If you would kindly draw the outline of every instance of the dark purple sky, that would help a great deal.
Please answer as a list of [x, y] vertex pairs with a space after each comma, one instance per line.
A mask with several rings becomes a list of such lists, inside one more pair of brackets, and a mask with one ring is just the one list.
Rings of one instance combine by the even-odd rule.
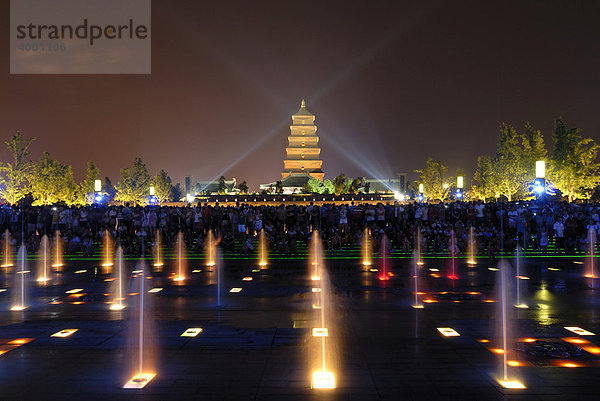
[[[152, 0], [152, 75], [21, 75], [9, 75], [9, 0], [0, 0], [0, 29], [4, 37], [0, 68], [0, 130], [2, 142], [17, 130], [38, 138], [32, 148], [36, 160], [44, 149], [60, 160], [72, 164], [78, 179], [84, 174], [86, 161], [92, 158], [116, 183], [120, 168], [130, 165], [135, 155], [143, 158], [152, 174], [162, 167], [178, 182], [187, 174], [196, 179], [209, 179], [222, 175], [248, 181], [251, 187], [280, 178], [291, 115], [305, 96], [309, 110], [316, 114], [326, 178], [332, 178], [339, 173], [385, 177], [422, 167], [427, 156], [438, 158], [453, 171], [459, 166], [472, 173], [478, 155], [494, 152], [499, 122], [506, 121], [520, 127], [528, 120], [544, 132], [549, 143], [553, 118], [562, 114], [569, 125], [581, 127], [585, 134], [599, 141], [600, 49], [600, 3], [589, 1], [438, 1], [238, 1]], [[0, 158], [7, 161], [8, 153], [2, 148]]]

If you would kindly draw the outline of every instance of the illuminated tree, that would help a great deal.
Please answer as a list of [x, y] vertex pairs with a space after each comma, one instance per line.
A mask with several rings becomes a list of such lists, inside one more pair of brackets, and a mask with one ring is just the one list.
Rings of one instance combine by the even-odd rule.
[[247, 194], [248, 192], [248, 186], [246, 181], [244, 179], [244, 181], [237, 186], [237, 187], [240, 191], [241, 194]]
[[500, 134], [498, 142], [497, 151], [493, 161], [493, 165], [497, 181], [496, 183], [499, 194], [505, 195], [510, 202], [518, 192], [526, 187], [525, 177], [526, 173], [523, 164], [523, 149], [520, 145], [520, 137], [512, 126], [502, 122], [500, 129]]
[[[541, 160], [547, 161], [547, 151], [545, 145], [543, 136], [540, 130], [535, 130], [528, 121], [524, 127], [523, 134], [521, 135], [522, 141], [522, 150], [521, 161], [523, 173], [524, 173], [523, 180], [526, 185], [533, 183], [536, 177], [535, 174], [535, 162]], [[528, 187], [523, 189], [528, 193]]]
[[13, 163], [0, 163], [0, 189], [1, 195], [8, 203], [13, 204], [17, 202], [29, 193], [29, 180], [33, 166], [33, 162], [28, 159], [30, 153], [28, 149], [35, 138], [23, 138], [19, 131], [6, 143], [8, 150], [13, 154]]
[[337, 197], [341, 194], [345, 193], [346, 185], [347, 185], [346, 180], [345, 174], [342, 173], [337, 176], [333, 179], [334, 193]]
[[96, 166], [94, 162], [90, 160], [87, 165], [87, 169], [86, 178], [81, 182], [80, 187], [80, 192], [85, 201], [85, 203], [90, 204], [94, 203], [95, 189], [95, 180], [100, 179], [101, 173], [100, 169]]
[[304, 185], [302, 189], [303, 193], [317, 194], [321, 194], [322, 193], [324, 189], [323, 187], [323, 183], [319, 180], [315, 178], [310, 178]]
[[218, 183], [217, 192], [220, 195], [224, 195], [227, 193], [227, 189], [225, 181], [226, 180], [224, 176], [221, 176], [219, 179]]
[[34, 200], [33, 206], [45, 205], [49, 205], [62, 202], [69, 206], [82, 204], [82, 197], [79, 196], [79, 188], [75, 183], [71, 166], [60, 163], [59, 161], [51, 158], [48, 152], [44, 152], [38, 163], [34, 165], [30, 180], [31, 193]]
[[496, 176], [492, 162], [492, 159], [488, 156], [478, 156], [477, 169], [474, 175], [474, 180], [478, 183], [471, 188], [470, 195], [472, 198], [484, 200], [484, 201], [488, 199], [493, 198], [497, 195], [497, 187]]
[[446, 198], [450, 189], [450, 183], [453, 179], [450, 177], [446, 177], [447, 170], [447, 166], [442, 165], [440, 161], [437, 161], [429, 157], [426, 162], [426, 168], [414, 171], [420, 176], [416, 181], [417, 184], [423, 184], [425, 197], [432, 199], [437, 199], [442, 200]]
[[154, 187], [154, 194], [157, 199], [158, 203], [170, 202], [173, 198], [173, 187], [171, 179], [165, 171], [161, 169], [152, 179], [152, 184]]
[[335, 188], [331, 180], [324, 180], [323, 183], [323, 192], [321, 193], [328, 194], [333, 194], [335, 190]]
[[600, 170], [600, 165], [596, 162], [599, 146], [590, 138], [582, 138], [580, 134], [581, 130], [578, 128], [572, 128], [568, 129], [562, 118], [555, 119], [553, 134], [554, 146], [551, 164], [552, 168], [550, 174], [551, 180], [554, 184], [562, 193], [567, 195], [569, 203], [576, 198], [586, 198], [590, 196], [591, 191], [599, 182], [598, 174]]
[[126, 202], [140, 203], [143, 204], [147, 202], [151, 180], [150, 176], [145, 165], [140, 158], [136, 157], [132, 166], [121, 170], [120, 173], [120, 180], [115, 187], [116, 191], [115, 199], [119, 201]]

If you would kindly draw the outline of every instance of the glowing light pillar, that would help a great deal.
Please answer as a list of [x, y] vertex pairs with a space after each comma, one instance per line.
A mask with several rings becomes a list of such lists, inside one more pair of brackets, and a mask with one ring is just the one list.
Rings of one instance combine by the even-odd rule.
[[418, 199], [421, 203], [423, 201], [424, 197], [423, 192], [424, 194], [424, 184], [420, 183], [422, 184], [419, 184], [419, 192]]
[[457, 185], [456, 196], [457, 200], [462, 200], [463, 196], [464, 177], [462, 176], [457, 176]]
[[541, 160], [536, 161], [535, 167], [536, 173], [536, 178], [534, 184], [534, 190], [537, 200], [546, 193], [545, 170], [545, 161]]

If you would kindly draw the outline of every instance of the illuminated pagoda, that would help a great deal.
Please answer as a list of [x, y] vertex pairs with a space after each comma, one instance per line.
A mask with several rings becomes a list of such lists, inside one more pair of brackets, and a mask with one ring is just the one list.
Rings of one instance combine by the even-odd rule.
[[316, 134], [317, 128], [315, 124], [315, 115], [310, 112], [306, 107], [305, 101], [303, 98], [300, 109], [292, 116], [292, 124], [290, 127], [290, 134], [288, 137], [289, 145], [286, 149], [287, 158], [284, 161], [284, 170], [282, 173], [282, 179], [285, 180], [294, 176], [309, 176], [323, 181], [324, 174], [321, 169], [322, 163], [320, 156], [319, 138]]
[[[324, 179], [324, 173], [321, 169], [322, 163], [320, 156], [319, 138], [316, 134], [317, 128], [315, 124], [315, 115], [310, 112], [306, 107], [305, 99], [302, 99], [300, 108], [296, 113], [292, 115], [292, 125], [290, 125], [290, 134], [288, 137], [288, 147], [286, 147], [286, 158], [284, 161], [284, 169], [282, 173], [282, 185], [284, 193], [298, 193], [310, 178], [315, 178], [321, 181]], [[268, 190], [275, 187], [276, 183], [262, 184], [259, 188]]]

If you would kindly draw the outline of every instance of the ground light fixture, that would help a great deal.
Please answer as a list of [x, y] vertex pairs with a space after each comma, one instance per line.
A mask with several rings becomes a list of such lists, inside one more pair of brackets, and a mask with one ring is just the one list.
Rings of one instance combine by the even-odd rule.
[[315, 337], [327, 337], [328, 335], [328, 329], [326, 328], [313, 328], [312, 331], [312, 335]]
[[322, 371], [314, 371], [312, 378], [312, 383], [311, 387], [314, 389], [335, 389], [335, 376], [332, 372]]
[[229, 292], [232, 293], [238, 293], [242, 291], [242, 288], [236, 287], [232, 288], [231, 288]]
[[203, 332], [203, 329], [201, 328], [188, 328], [179, 336], [184, 337], [195, 337], [202, 332]]
[[129, 380], [122, 388], [129, 389], [140, 389], [145, 387], [156, 375], [156, 373], [147, 373], [143, 372], [136, 375]]
[[79, 330], [77, 329], [64, 329], [51, 335], [51, 337], [57, 337], [62, 338], [70, 336]]
[[437, 330], [445, 337], [455, 337], [460, 336], [460, 335], [457, 331], [452, 328], [446, 327], [438, 327]]
[[581, 336], [591, 336], [596, 334], [594, 333], [593, 333], [580, 327], [572, 326], [565, 326], [564, 329], [565, 329]]

